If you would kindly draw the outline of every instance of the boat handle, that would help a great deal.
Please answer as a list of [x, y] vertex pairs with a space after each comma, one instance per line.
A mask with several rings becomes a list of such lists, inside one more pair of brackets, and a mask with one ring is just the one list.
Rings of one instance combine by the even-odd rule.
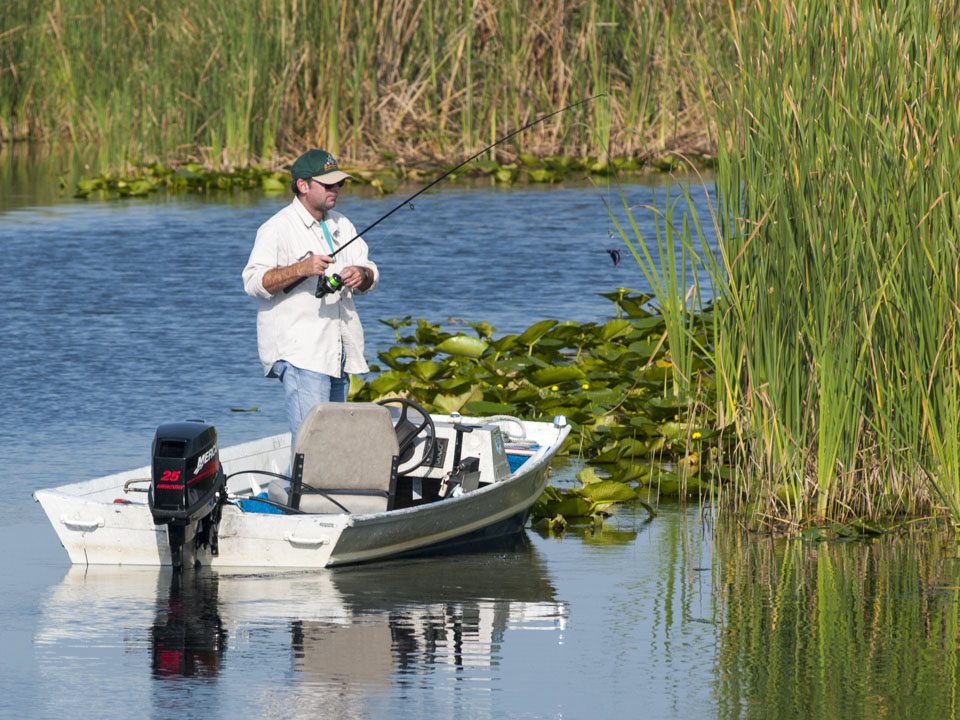
[[77, 518], [70, 518], [62, 515], [61, 519], [61, 523], [68, 527], [83, 530], [93, 530], [104, 526], [104, 521], [102, 518], [98, 518], [91, 520], [84, 520]]
[[328, 540], [325, 538], [310, 538], [296, 537], [293, 532], [285, 534], [285, 540], [294, 545], [317, 546], [327, 544]]

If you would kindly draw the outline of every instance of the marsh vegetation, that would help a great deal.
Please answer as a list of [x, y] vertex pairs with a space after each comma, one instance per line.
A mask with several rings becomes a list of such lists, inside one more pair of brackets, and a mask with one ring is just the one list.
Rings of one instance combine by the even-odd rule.
[[960, 166], [957, 49], [960, 41], [955, 5], [931, 3], [880, 5], [857, 2], [843, 5], [813, 0], [776, 3], [768, 13], [758, 4], [733, 25], [739, 69], [718, 93], [719, 142], [717, 180], [721, 256], [708, 259], [719, 291], [712, 350], [719, 422], [734, 424], [740, 445], [731, 459], [740, 469], [730, 502], [759, 523], [784, 523], [793, 528], [830, 519], [930, 516], [946, 510], [955, 523], [960, 522], [960, 271], [958, 170]]
[[[462, 157], [546, 112], [585, 97], [606, 93], [606, 101], [526, 133], [520, 150], [536, 157], [590, 158], [604, 166], [612, 157], [642, 162], [676, 151], [709, 152], [704, 80], [691, 70], [689, 58], [702, 56], [705, 36], [715, 32], [726, 3], [633, 2], [628, 0], [520, 2], [416, 0], [361, 3], [296, 0], [289, 2], [132, 4], [123, 0], [80, 0], [73, 2], [12, 0], [0, 6], [0, 138], [57, 141], [96, 148], [95, 173], [155, 162], [194, 161], [216, 170], [259, 163], [279, 166], [307, 146], [322, 145], [353, 166], [418, 165]], [[515, 159], [517, 148], [505, 148], [488, 159], [506, 164]]]

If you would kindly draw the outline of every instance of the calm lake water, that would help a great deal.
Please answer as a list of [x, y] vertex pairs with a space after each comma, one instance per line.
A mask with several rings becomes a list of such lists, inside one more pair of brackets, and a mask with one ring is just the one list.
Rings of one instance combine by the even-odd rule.
[[[310, 573], [197, 573], [179, 581], [168, 572], [148, 569], [72, 568], [31, 493], [40, 488], [146, 464], [158, 423], [202, 416], [226, 445], [285, 430], [278, 383], [261, 378], [256, 353], [253, 301], [243, 294], [239, 276], [258, 225], [288, 199], [257, 196], [161, 197], [129, 202], [79, 202], [59, 197], [31, 175], [7, 165], [0, 174], [0, 244], [9, 259], [0, 280], [0, 340], [7, 356], [0, 427], [6, 503], [0, 509], [0, 717], [596, 718], [957, 717], [960, 566], [955, 548], [926, 537], [826, 545], [743, 537], [705, 525], [701, 509], [664, 505], [652, 521], [641, 508], [621, 507], [603, 528], [573, 529], [560, 539], [528, 529], [516, 544], [471, 554]], [[486, 320], [506, 334], [544, 318], [596, 321], [610, 316], [613, 306], [597, 294], [625, 286], [643, 289], [642, 275], [629, 256], [615, 268], [605, 250], [617, 246], [602, 197], [619, 202], [616, 191], [592, 186], [506, 189], [447, 187], [400, 212], [366, 237], [383, 276], [381, 289], [358, 302], [368, 335], [368, 357], [389, 345], [393, 331], [376, 320], [407, 315], [442, 323]], [[345, 195], [340, 207], [362, 228], [402, 199]], [[621, 188], [630, 205], [662, 204], [668, 188], [631, 184]], [[557, 464], [554, 483], [572, 483], [579, 464]], [[703, 188], [692, 195], [705, 208]]]

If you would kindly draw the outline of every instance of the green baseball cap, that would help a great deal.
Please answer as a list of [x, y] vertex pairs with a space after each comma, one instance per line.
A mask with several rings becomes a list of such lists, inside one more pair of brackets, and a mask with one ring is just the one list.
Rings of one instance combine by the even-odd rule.
[[314, 148], [304, 153], [294, 161], [291, 170], [292, 179], [311, 179], [324, 183], [335, 183], [352, 177], [340, 169], [336, 159], [327, 151]]

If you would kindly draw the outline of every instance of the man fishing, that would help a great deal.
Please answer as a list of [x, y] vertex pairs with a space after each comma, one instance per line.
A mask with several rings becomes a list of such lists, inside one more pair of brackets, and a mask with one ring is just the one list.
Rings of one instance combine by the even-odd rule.
[[[364, 333], [352, 296], [369, 292], [379, 283], [379, 269], [368, 257], [368, 247], [347, 217], [333, 210], [344, 182], [352, 177], [340, 169], [334, 157], [323, 149], [311, 149], [296, 159], [291, 169], [294, 200], [259, 227], [248, 262], [242, 272], [245, 292], [258, 300], [257, 325], [258, 352], [266, 376], [280, 378], [283, 387], [286, 413], [292, 436], [291, 447], [295, 446], [297, 430], [310, 409], [319, 402], [346, 402], [350, 374], [369, 372], [364, 357]], [[318, 291], [314, 293], [314, 284], [302, 280], [312, 277], [319, 277]]]

